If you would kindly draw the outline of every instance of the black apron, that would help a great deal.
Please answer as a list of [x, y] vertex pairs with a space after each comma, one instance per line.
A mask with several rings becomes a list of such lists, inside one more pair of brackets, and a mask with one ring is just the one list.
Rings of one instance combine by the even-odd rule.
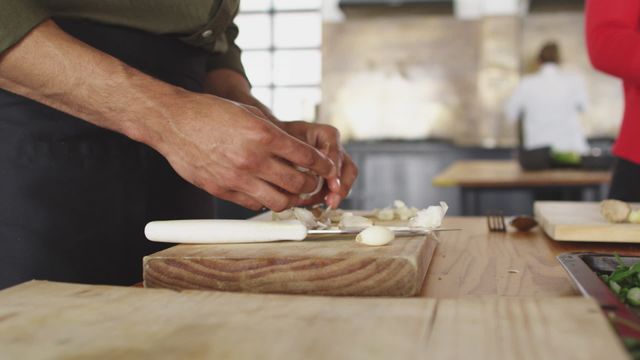
[[[0, 90], [0, 288], [32, 279], [108, 284], [130, 285], [141, 280], [142, 257], [162, 247], [145, 240], [143, 230], [147, 221], [159, 219], [206, 218], [213, 216], [213, 198], [181, 179], [157, 152], [120, 134], [101, 128], [23, 97]], [[160, 36], [126, 28], [103, 25], [79, 20], [57, 19], [58, 26], [73, 36], [160, 80], [197, 92], [202, 91], [206, 57], [205, 51], [191, 47], [170, 36]]]

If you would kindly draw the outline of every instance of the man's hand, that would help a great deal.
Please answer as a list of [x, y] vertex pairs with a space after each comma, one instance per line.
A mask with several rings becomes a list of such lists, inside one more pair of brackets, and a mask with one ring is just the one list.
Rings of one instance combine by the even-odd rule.
[[344, 150], [341, 144], [339, 131], [335, 127], [328, 125], [311, 123], [300, 121], [293, 122], [282, 122], [282, 128], [288, 133], [320, 150], [330, 158], [335, 166], [331, 175], [327, 177], [329, 192], [326, 196], [325, 201], [328, 205], [337, 209], [342, 199], [346, 198], [357, 177], [358, 173], [357, 167], [350, 157]]
[[284, 131], [321, 151], [333, 161], [335, 168], [331, 175], [327, 177], [328, 191], [324, 191], [303, 203], [308, 205], [323, 202], [334, 208], [338, 208], [340, 201], [347, 196], [358, 174], [358, 170], [355, 164], [343, 148], [340, 142], [340, 135], [337, 129], [329, 125], [309, 123], [300, 121], [292, 122], [281, 122], [272, 114], [271, 110], [251, 95], [249, 84], [244, 77], [234, 71], [226, 69], [218, 69], [209, 73], [205, 85], [205, 91], [244, 104], [251, 105], [253, 110], [258, 110], [260, 115], [268, 119]]
[[176, 115], [168, 128], [163, 132], [162, 141], [152, 144], [165, 156], [180, 175], [206, 191], [223, 199], [232, 201], [248, 208], [256, 210], [264, 206], [277, 211], [301, 204], [299, 194], [311, 192], [316, 187], [317, 179], [313, 176], [296, 170], [295, 165], [307, 168], [323, 177], [329, 177], [336, 167], [327, 156], [311, 146], [288, 134], [262, 116], [260, 111], [255, 108], [207, 95], [190, 95], [182, 115]]

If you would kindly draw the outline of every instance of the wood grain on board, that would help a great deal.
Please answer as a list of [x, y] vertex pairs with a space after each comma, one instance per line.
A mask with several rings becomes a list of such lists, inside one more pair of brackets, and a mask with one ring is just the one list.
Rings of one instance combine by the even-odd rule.
[[600, 206], [598, 202], [568, 202], [542, 201], [534, 203], [534, 213], [546, 233], [554, 240], [561, 241], [604, 242], [619, 242], [640, 243], [640, 224], [610, 223], [600, 215]]
[[420, 292], [437, 240], [433, 235], [398, 238], [386, 246], [372, 247], [356, 243], [352, 237], [336, 240], [307, 240], [298, 242], [204, 245], [179, 245], [145, 257], [143, 263], [144, 287], [178, 289], [202, 289], [259, 293], [303, 294], [351, 296], [394, 296], [403, 297], [416, 295]]
[[576, 297], [564, 298], [530, 298], [424, 299], [320, 297], [231, 293], [211, 291], [185, 291], [71, 284], [32, 281], [0, 292], [0, 359], [235, 359], [332, 359], [501, 359], [626, 359], [627, 355], [597, 305], [590, 299]]

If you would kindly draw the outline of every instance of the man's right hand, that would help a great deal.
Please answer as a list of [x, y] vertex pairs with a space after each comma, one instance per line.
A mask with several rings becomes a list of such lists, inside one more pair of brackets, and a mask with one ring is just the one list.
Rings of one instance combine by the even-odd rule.
[[295, 166], [304, 167], [323, 177], [328, 177], [335, 167], [332, 161], [318, 150], [283, 131], [263, 116], [258, 109], [209, 95], [189, 93], [176, 102], [176, 114], [161, 129], [161, 133], [148, 143], [162, 153], [181, 176], [195, 185], [216, 196], [255, 210], [265, 207], [279, 212], [302, 202], [298, 194], [313, 192], [318, 180], [316, 176], [296, 170]]

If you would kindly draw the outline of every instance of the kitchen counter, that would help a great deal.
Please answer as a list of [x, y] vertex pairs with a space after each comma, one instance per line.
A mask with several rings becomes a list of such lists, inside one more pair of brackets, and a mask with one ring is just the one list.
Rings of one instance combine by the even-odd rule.
[[640, 256], [640, 244], [616, 244], [559, 242], [552, 240], [538, 228], [526, 233], [509, 232], [505, 233], [489, 233], [485, 217], [447, 217], [443, 226], [463, 229], [462, 231], [441, 233], [422, 291], [420, 296], [440, 298], [487, 296], [491, 295], [504, 296], [576, 296], [580, 294], [573, 287], [567, 274], [556, 259], [556, 255], [566, 252], [584, 252], [588, 251]]

